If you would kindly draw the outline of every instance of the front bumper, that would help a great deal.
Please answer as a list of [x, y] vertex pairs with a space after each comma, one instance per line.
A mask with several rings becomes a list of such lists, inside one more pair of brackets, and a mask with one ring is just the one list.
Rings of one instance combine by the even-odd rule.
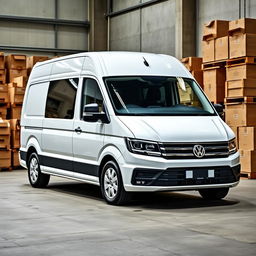
[[233, 183], [239, 181], [240, 177], [240, 165], [232, 167], [227, 166], [205, 167], [181, 168], [169, 168], [165, 170], [157, 170], [159, 169], [152, 170], [135, 168], [133, 172], [132, 181], [131, 180], [132, 185], [145, 186], [160, 186], [158, 187], [166, 186], [180, 186], [203, 185], [213, 185], [229, 183]]
[[[240, 175], [240, 167], [239, 154], [238, 152], [226, 158], [202, 159], [167, 160], [162, 158], [143, 156], [132, 154], [126, 154], [125, 160], [120, 166], [124, 183], [124, 187], [126, 191], [136, 191], [140, 192], [161, 191], [193, 190], [208, 188], [234, 187], [239, 183]], [[191, 176], [187, 175], [188, 170], [193, 175]]]

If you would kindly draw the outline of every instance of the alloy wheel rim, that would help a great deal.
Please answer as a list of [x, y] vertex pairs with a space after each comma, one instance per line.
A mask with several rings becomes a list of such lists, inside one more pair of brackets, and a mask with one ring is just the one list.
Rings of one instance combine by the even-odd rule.
[[32, 183], [35, 183], [37, 181], [38, 177], [38, 162], [36, 158], [32, 158], [30, 164], [30, 176]]
[[113, 199], [117, 194], [118, 190], [118, 182], [117, 173], [115, 169], [111, 167], [107, 169], [104, 176], [104, 190], [106, 195], [109, 199]]

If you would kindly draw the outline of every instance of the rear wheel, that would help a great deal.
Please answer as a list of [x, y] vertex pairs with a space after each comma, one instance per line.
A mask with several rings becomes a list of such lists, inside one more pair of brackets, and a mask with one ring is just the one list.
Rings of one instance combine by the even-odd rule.
[[28, 165], [28, 176], [31, 186], [37, 188], [43, 188], [47, 186], [49, 182], [50, 178], [50, 175], [42, 173], [40, 169], [40, 165], [38, 156], [36, 153], [32, 153], [29, 158]]
[[113, 161], [108, 161], [104, 166], [102, 170], [101, 177], [101, 190], [103, 198], [105, 199], [108, 204], [116, 205], [120, 205], [124, 204], [128, 201], [130, 197], [129, 193], [124, 190], [123, 183], [121, 173], [117, 164]]
[[229, 188], [216, 188], [212, 189], [205, 189], [199, 190], [200, 195], [205, 199], [210, 200], [218, 200], [222, 199], [227, 196], [228, 192], [229, 192]]

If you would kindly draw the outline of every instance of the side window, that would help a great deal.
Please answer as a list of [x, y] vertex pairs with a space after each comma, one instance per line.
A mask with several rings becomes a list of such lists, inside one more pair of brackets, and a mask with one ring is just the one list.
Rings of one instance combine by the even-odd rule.
[[94, 79], [86, 78], [88, 79], [84, 79], [83, 84], [83, 88], [81, 106], [81, 117], [84, 105], [93, 103], [97, 103], [101, 112], [103, 109], [103, 98], [101, 92], [97, 83]]
[[77, 78], [73, 79], [69, 79], [53, 81], [50, 82], [47, 98], [45, 112], [45, 118], [49, 118], [73, 119], [74, 113], [75, 102], [76, 94], [77, 90], [78, 80]]

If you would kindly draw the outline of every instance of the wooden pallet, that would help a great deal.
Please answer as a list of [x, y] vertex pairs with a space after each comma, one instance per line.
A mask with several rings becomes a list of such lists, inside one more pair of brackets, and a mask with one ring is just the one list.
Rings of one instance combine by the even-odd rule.
[[217, 61], [205, 63], [202, 64], [202, 68], [203, 70], [205, 69], [216, 68], [220, 68], [224, 67], [222, 68], [226, 67], [227, 63], [226, 60], [219, 60], [221, 61]]
[[244, 64], [256, 64], [256, 57], [238, 57], [240, 58], [236, 58], [227, 60], [227, 66], [234, 66]]
[[0, 167], [0, 172], [7, 171], [12, 171], [12, 168], [10, 167]]
[[23, 103], [24, 102], [17, 102], [13, 103], [10, 103], [10, 107], [22, 107]]
[[245, 172], [241, 172], [241, 178], [254, 179], [256, 179], [256, 172], [248, 172], [250, 173]]
[[7, 107], [5, 108], [9, 108], [10, 107], [10, 103], [8, 102], [4, 102], [0, 101], [0, 108]]
[[238, 97], [236, 98], [225, 98], [225, 103], [256, 103], [256, 97]]

